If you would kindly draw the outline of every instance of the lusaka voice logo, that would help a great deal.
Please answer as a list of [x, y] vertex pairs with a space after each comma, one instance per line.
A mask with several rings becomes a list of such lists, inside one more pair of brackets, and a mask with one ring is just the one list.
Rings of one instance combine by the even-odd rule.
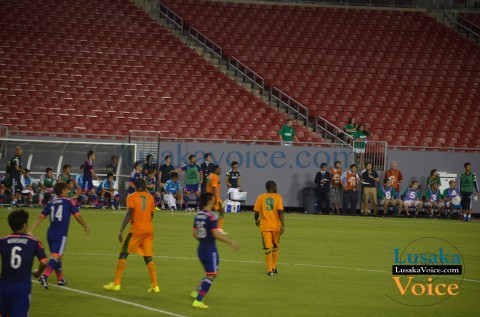
[[461, 292], [460, 287], [462, 283], [465, 271], [465, 266], [463, 258], [459, 250], [452, 243], [440, 238], [428, 237], [418, 239], [413, 241], [403, 248], [393, 248], [392, 253], [393, 262], [392, 269], [392, 291], [385, 295], [400, 304], [419, 307], [434, 305], [456, 296]]

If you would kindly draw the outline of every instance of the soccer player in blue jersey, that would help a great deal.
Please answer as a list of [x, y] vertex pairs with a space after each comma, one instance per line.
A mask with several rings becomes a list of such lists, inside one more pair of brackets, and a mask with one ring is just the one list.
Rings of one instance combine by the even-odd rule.
[[201, 282], [196, 291], [191, 292], [191, 297], [195, 299], [192, 305], [195, 308], [200, 308], [205, 309], [209, 307], [202, 302], [202, 301], [208, 292], [218, 272], [219, 257], [215, 241], [217, 239], [229, 245], [234, 249], [238, 249], [239, 245], [235, 241], [228, 239], [225, 235], [221, 235], [218, 231], [217, 222], [218, 216], [212, 212], [215, 202], [215, 197], [213, 193], [203, 193], [200, 198], [200, 210], [195, 217], [193, 227], [193, 237], [199, 241], [199, 245], [197, 250], [198, 256], [205, 270], [206, 277]]
[[22, 182], [23, 189], [21, 193], [23, 197], [27, 197], [29, 202], [28, 207], [33, 207], [33, 185], [34, 181], [32, 176], [30, 174], [30, 170], [28, 169], [24, 169], [24, 172], [21, 180]]
[[82, 188], [84, 193], [89, 196], [90, 200], [96, 205], [98, 203], [96, 193], [96, 189], [94, 185], [93, 184], [93, 175], [99, 181], [100, 181], [99, 177], [95, 173], [93, 165], [93, 161], [96, 159], [95, 152], [91, 150], [87, 154], [87, 159], [84, 164], [83, 177], [84, 183]]
[[160, 193], [156, 191], [156, 183], [157, 181], [155, 175], [155, 171], [153, 170], [148, 170], [147, 173], [147, 177], [145, 178], [147, 191], [154, 197], [155, 208], [156, 212], [160, 210], [159, 204], [160, 206], [160, 201], [161, 197]]
[[54, 270], [57, 276], [57, 285], [64, 286], [68, 283], [63, 277], [62, 266], [62, 259], [66, 244], [69, 227], [70, 217], [72, 214], [79, 224], [83, 227], [86, 234], [89, 234], [89, 228], [84, 220], [81, 216], [76, 205], [71, 199], [67, 198], [67, 184], [60, 182], [54, 185], [54, 191], [57, 197], [48, 203], [32, 226], [31, 231], [32, 233], [42, 221], [48, 216], [50, 216], [50, 226], [47, 232], [47, 239], [52, 257], [48, 262], [47, 266], [43, 274], [39, 279], [44, 289], [48, 289], [48, 284], [47, 279]]
[[109, 172], [106, 178], [101, 181], [97, 188], [97, 193], [100, 198], [99, 205], [105, 210], [105, 205], [109, 206], [115, 210], [117, 206], [118, 201], [121, 197], [119, 193], [115, 189], [115, 184], [114, 177], [113, 173]]
[[131, 194], [135, 192], [135, 183], [137, 179], [143, 178], [142, 171], [143, 166], [141, 161], [138, 161], [134, 163], [134, 169], [131, 173], [130, 175], [129, 182], [128, 194]]
[[184, 171], [185, 173], [185, 185], [186, 183], [185, 192], [185, 201], [186, 207], [188, 210], [189, 198], [189, 194], [195, 194], [196, 197], [197, 209], [199, 208], [200, 186], [203, 182], [203, 174], [199, 165], [195, 163], [197, 157], [193, 154], [189, 156], [189, 163], [173, 171], [178, 173]]
[[171, 179], [166, 182], [163, 190], [164, 190], [165, 193], [164, 198], [167, 205], [170, 209], [175, 210], [177, 209], [176, 200], [177, 202], [177, 199], [181, 209], [183, 202], [183, 195], [181, 189], [180, 183], [178, 181], [178, 173], [174, 172], [169, 175], [171, 175]]
[[0, 254], [2, 261], [2, 269], [0, 277], [0, 316], [21, 317], [27, 317], [29, 311], [31, 291], [31, 272], [34, 259], [36, 256], [40, 262], [37, 272], [43, 271], [47, 262], [47, 258], [41, 242], [26, 233], [27, 232], [29, 213], [21, 209], [10, 212], [8, 218], [8, 222], [13, 233], [4, 237], [0, 238]]
[[80, 172], [76, 175], [75, 180], [75, 190], [76, 194], [78, 197], [78, 204], [81, 206], [85, 198], [85, 196], [83, 192], [84, 180], [83, 176], [84, 174], [84, 165], [81, 165], [80, 168]]

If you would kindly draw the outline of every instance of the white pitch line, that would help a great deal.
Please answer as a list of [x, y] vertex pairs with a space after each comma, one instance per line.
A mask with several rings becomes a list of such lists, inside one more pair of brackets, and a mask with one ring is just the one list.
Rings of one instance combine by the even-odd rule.
[[[350, 270], [357, 271], [367, 272], [386, 273], [391, 273], [391, 271], [378, 270], [376, 269], [358, 268], [324, 265], [315, 264], [311, 264], [293, 263], [294, 264], [280, 262], [279, 264], [297, 266], [312, 267], [330, 269]], [[221, 262], [245, 263], [256, 264], [263, 264], [265, 263], [260, 261], [242, 260], [237, 260], [222, 259]], [[95, 253], [65, 253], [72, 255], [98, 256], [116, 256], [119, 254]], [[180, 260], [188, 260], [195, 261], [199, 258], [182, 257], [166, 256], [153, 256], [154, 258], [158, 258]], [[448, 279], [460, 280], [477, 283], [480, 283], [480, 280], [461, 278], [450, 276], [442, 276]], [[129, 256], [138, 256], [133, 254]]]
[[[136, 307], [166, 315], [177, 317], [187, 317], [187, 316], [174, 313], [154, 308], [136, 303], [116, 298], [102, 295], [85, 291], [68, 287], [64, 286], [60, 287], [55, 285], [49, 285], [49, 287], [53, 286], [64, 290], [79, 293], [85, 295], [99, 298], [109, 300]], [[38, 283], [40, 283], [36, 281], [32, 282]]]

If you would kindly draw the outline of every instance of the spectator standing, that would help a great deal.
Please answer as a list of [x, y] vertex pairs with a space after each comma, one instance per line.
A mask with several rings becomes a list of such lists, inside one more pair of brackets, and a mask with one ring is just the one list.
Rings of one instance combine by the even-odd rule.
[[340, 207], [342, 199], [341, 200], [342, 188], [342, 184], [341, 180], [342, 172], [341, 162], [337, 160], [334, 164], [334, 168], [330, 169], [330, 173], [332, 177], [330, 192], [330, 201], [336, 214], [340, 214]]
[[282, 126], [279, 132], [279, 138], [282, 145], [287, 146], [291, 146], [294, 138], [297, 143], [299, 142], [297, 137], [296, 136], [295, 130], [293, 126], [293, 120], [291, 119], [287, 119], [286, 124]]
[[357, 164], [351, 164], [350, 169], [342, 174], [341, 179], [343, 185], [344, 191], [343, 195], [342, 214], [345, 215], [347, 210], [347, 207], [350, 206], [350, 214], [353, 215], [356, 213], [356, 209], [358, 200], [358, 189], [360, 178], [357, 172]]
[[403, 176], [400, 170], [398, 170], [397, 166], [397, 162], [393, 161], [392, 160], [390, 169], [386, 171], [384, 179], [387, 180], [387, 179], [391, 181], [391, 185], [395, 190], [396, 194], [395, 198], [399, 199], [400, 190], [400, 186], [403, 180]]
[[201, 192], [202, 194], [208, 192], [206, 191], [207, 187], [208, 177], [213, 171], [213, 167], [216, 165], [211, 162], [211, 155], [210, 153], [206, 153], [205, 155], [204, 153], [204, 161], [200, 166], [203, 176], [203, 181], [201, 185]]
[[153, 155], [149, 154], [148, 154], [146, 158], [146, 162], [143, 166], [143, 170], [144, 178], [148, 177], [149, 171], [154, 171], [154, 175], [156, 176], [158, 172], [158, 168], [156, 164], [153, 163]]
[[372, 136], [372, 134], [366, 130], [365, 129], [365, 125], [363, 124], [359, 124], [357, 129], [353, 135], [354, 141], [353, 145], [353, 149], [355, 161], [356, 162], [359, 156], [359, 163], [361, 168], [363, 168], [364, 164], [364, 160], [366, 149], [367, 137]]
[[434, 183], [435, 183], [438, 185], [438, 189], [441, 185], [441, 181], [437, 169], [432, 169], [428, 178], [427, 179], [427, 189], [431, 188]]
[[375, 217], [378, 213], [378, 209], [377, 188], [377, 182], [379, 182], [379, 177], [377, 171], [373, 170], [373, 166], [371, 162], [367, 162], [365, 168], [367, 169], [362, 173], [363, 195], [363, 203], [362, 214], [366, 216], [369, 214], [369, 206], [370, 200], [373, 204], [373, 208]]
[[23, 172], [22, 157], [23, 153], [23, 149], [21, 146], [17, 146], [15, 150], [15, 156], [8, 162], [6, 174], [10, 176], [11, 181], [12, 185], [12, 190], [11, 194], [12, 198], [11, 200], [13, 206], [17, 206], [17, 199], [19, 199], [23, 188], [22, 184], [21, 179]]
[[351, 117], [346, 125], [345, 124], [344, 130], [349, 136], [353, 137], [354, 133], [356, 132], [357, 128], [355, 120], [356, 119], [352, 117], [352, 119]]
[[[321, 170], [316, 174], [315, 181], [317, 185], [316, 190], [317, 202], [318, 206], [319, 214], [323, 211], [325, 213], [331, 213], [330, 200], [330, 186], [332, 179], [332, 175], [327, 169], [327, 164], [322, 162], [321, 166]], [[325, 207], [323, 210], [323, 205]]]
[[158, 178], [160, 187], [159, 192], [160, 192], [162, 196], [161, 201], [161, 206], [163, 210], [165, 208], [163, 196], [164, 192], [164, 188], [167, 181], [171, 179], [171, 175], [170, 172], [174, 170], [175, 170], [175, 168], [171, 163], [171, 157], [170, 155], [166, 155], [164, 159], [164, 164], [160, 165]]

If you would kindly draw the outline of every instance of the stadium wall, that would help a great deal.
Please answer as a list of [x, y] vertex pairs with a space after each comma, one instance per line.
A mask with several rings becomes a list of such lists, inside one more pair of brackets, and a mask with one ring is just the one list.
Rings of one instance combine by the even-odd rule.
[[[303, 206], [302, 195], [303, 187], [314, 187], [314, 177], [321, 163], [325, 161], [330, 167], [338, 159], [344, 167], [349, 165], [351, 157], [350, 148], [334, 147], [289, 147], [274, 145], [199, 143], [195, 142], [185, 143], [163, 142], [160, 145], [160, 157], [162, 162], [164, 156], [168, 154], [172, 156], [172, 164], [176, 167], [187, 163], [189, 154], [195, 154], [197, 158], [197, 164], [203, 162], [203, 155], [207, 152], [212, 154], [212, 161], [221, 166], [222, 170], [221, 186], [226, 197], [225, 174], [230, 167], [231, 161], [238, 161], [241, 174], [241, 181], [243, 189], [248, 192], [246, 204], [253, 205], [257, 195], [265, 191], [264, 185], [267, 180], [273, 180], [277, 182], [279, 192], [284, 196], [284, 205], [290, 207], [299, 207]], [[424, 186], [431, 169], [435, 168], [439, 171], [460, 174], [463, 170], [463, 163], [469, 161], [475, 173], [480, 174], [480, 153], [418, 151], [396, 150], [389, 150], [387, 160], [389, 165], [391, 161], [396, 161], [404, 176], [402, 190], [413, 180], [417, 180]], [[480, 203], [475, 203], [474, 208], [480, 208]], [[183, 174], [180, 179], [183, 183]]]

